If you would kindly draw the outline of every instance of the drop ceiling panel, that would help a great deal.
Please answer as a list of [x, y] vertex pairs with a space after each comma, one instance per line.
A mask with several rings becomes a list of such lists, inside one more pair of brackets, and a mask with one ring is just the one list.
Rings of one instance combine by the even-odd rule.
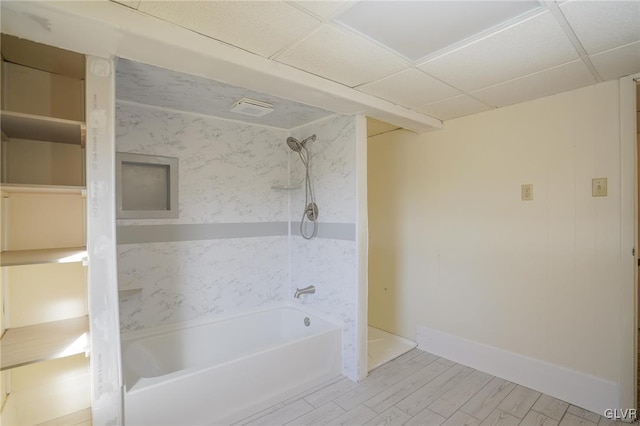
[[419, 67], [423, 70], [448, 83], [465, 91], [471, 91], [496, 84], [578, 59], [579, 55], [557, 22], [549, 12], [545, 12], [451, 52], [426, 62]]
[[440, 101], [418, 108], [419, 111], [444, 121], [469, 115], [489, 110], [491, 108], [481, 102], [466, 95], [462, 95]]
[[416, 69], [408, 69], [401, 72], [377, 81], [358, 87], [357, 89], [364, 92], [393, 102], [398, 104], [412, 108], [416, 108], [426, 103], [430, 103], [458, 95], [459, 91]]
[[490, 87], [472, 93], [473, 96], [488, 104], [500, 107], [531, 100], [587, 86], [596, 82], [592, 74], [580, 59], [573, 62]]
[[[276, 97], [229, 85], [201, 77], [194, 76], [119, 58], [116, 70], [116, 99], [135, 102], [158, 107], [166, 108], [282, 128], [290, 129], [333, 114], [332, 112]], [[253, 117], [228, 111], [240, 98], [248, 98], [272, 104], [274, 109], [273, 113], [260, 117]]]
[[323, 18], [328, 18], [338, 11], [344, 6], [348, 4], [355, 4], [355, 1], [328, 1], [294, 1], [295, 4]]
[[335, 20], [414, 61], [496, 26], [525, 13], [541, 8], [537, 1], [407, 1], [367, 1], [356, 4]]
[[[428, 1], [289, 1], [190, 1], [176, 2], [125, 0], [111, 0], [120, 3], [130, 16], [144, 13], [240, 48], [235, 51], [239, 58], [262, 59], [241, 49], [353, 88], [364, 93], [446, 120], [500, 106], [533, 99], [594, 83], [597, 70], [606, 81], [640, 71], [640, 0], [622, 1], [539, 0], [501, 1], [494, 0]], [[131, 92], [131, 100], [251, 122], [249, 117], [228, 116], [227, 105], [212, 106], [209, 97], [215, 100], [224, 86], [185, 86], [180, 78], [152, 81], [154, 75], [141, 73], [142, 85], [119, 83], [119, 98], [127, 98]], [[306, 105], [288, 106], [291, 117], [266, 116], [256, 123], [287, 128], [330, 112], [318, 113]], [[171, 80], [179, 90], [169, 86], [157, 94], [144, 94], [144, 84], [164, 84]], [[270, 101], [268, 96], [234, 87], [229, 93]], [[583, 53], [588, 52], [595, 77], [589, 74], [579, 55]], [[295, 71], [279, 65], [274, 68], [297, 75]], [[140, 7], [138, 12], [125, 7]]]
[[283, 2], [264, 1], [144, 1], [139, 4], [138, 10], [213, 38], [263, 56], [268, 57], [308, 34], [319, 25], [319, 20], [293, 6]]
[[640, 72], [640, 42], [636, 42], [621, 47], [590, 56], [591, 61], [602, 78], [606, 80], [616, 79], [620, 77]]
[[376, 80], [408, 67], [408, 64], [395, 55], [383, 48], [357, 35], [324, 24], [320, 29], [301, 42], [277, 57], [276, 60], [311, 73], [352, 87]]
[[560, 8], [582, 45], [589, 54], [597, 53], [640, 40], [640, 1], [572, 1], [562, 4]]

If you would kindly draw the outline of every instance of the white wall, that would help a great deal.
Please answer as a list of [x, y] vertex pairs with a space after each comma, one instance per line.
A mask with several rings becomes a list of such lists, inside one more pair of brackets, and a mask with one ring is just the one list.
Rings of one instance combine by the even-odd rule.
[[[443, 131], [417, 135], [403, 130], [369, 138], [370, 297], [369, 316], [371, 324], [413, 339], [419, 326], [593, 376], [613, 384], [620, 383], [620, 224], [620, 188], [619, 83], [610, 82], [447, 122]], [[608, 177], [608, 197], [591, 197], [591, 178]], [[520, 201], [521, 184], [534, 184], [534, 201]]]

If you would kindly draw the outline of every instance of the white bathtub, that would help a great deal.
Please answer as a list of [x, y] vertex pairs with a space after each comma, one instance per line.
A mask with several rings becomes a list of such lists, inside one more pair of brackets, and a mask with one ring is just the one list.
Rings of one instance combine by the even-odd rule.
[[[280, 399], [292, 396], [340, 374], [341, 370], [341, 329], [337, 326], [292, 307], [284, 306], [223, 320], [161, 332], [154, 330], [123, 335], [122, 347], [125, 388], [125, 425], [192, 425], [227, 424], [267, 407]], [[305, 326], [305, 318], [309, 318], [311, 325]]]

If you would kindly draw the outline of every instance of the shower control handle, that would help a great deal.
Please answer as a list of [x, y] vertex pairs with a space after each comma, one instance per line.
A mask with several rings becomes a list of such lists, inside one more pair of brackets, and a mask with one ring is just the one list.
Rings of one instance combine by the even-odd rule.
[[305, 210], [305, 214], [308, 220], [313, 222], [317, 220], [318, 216], [318, 207], [316, 203], [312, 202], [307, 205], [307, 206]]

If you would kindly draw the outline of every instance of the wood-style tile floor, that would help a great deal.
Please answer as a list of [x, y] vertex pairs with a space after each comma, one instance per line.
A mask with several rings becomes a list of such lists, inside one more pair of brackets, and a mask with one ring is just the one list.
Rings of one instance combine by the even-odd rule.
[[304, 393], [279, 403], [235, 424], [256, 426], [283, 425], [394, 425], [447, 426], [483, 426], [490, 425], [517, 426], [597, 426], [622, 425], [595, 414], [544, 394], [436, 356], [418, 349], [415, 349], [372, 371], [366, 379], [359, 383], [355, 383], [344, 377], [340, 376]]

